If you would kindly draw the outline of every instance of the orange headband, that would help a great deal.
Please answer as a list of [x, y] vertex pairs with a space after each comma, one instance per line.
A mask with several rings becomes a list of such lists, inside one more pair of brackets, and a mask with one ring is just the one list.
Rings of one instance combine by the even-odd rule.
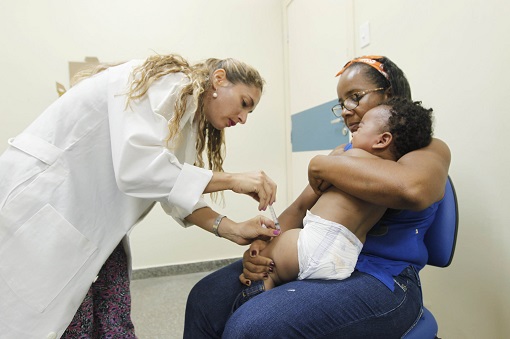
[[355, 63], [360, 63], [358, 62], [364, 63], [374, 68], [379, 72], [388, 80], [389, 80], [389, 76], [384, 70], [384, 65], [380, 62], [376, 60], [383, 58], [380, 56], [371, 55], [369, 56], [363, 56], [359, 58], [356, 58], [348, 62], [336, 75], [337, 76], [341, 75], [348, 67]]

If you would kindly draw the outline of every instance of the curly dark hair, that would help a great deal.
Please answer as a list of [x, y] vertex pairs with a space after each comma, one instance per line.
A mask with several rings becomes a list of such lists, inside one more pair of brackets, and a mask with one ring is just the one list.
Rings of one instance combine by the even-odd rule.
[[401, 157], [405, 154], [414, 150], [422, 148], [429, 145], [432, 139], [433, 133], [433, 119], [432, 114], [433, 110], [424, 108], [419, 101], [415, 102], [406, 98], [398, 97], [392, 97], [382, 104], [390, 107], [389, 111], [390, 115], [387, 124], [388, 131], [392, 134], [393, 138], [391, 149], [398, 160]]

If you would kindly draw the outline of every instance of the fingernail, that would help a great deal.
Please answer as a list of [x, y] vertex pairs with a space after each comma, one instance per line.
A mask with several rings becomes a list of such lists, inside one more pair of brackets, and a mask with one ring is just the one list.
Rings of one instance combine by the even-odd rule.
[[263, 277], [264, 275], [264, 279], [267, 279], [268, 277], [268, 273], [264, 273]]
[[275, 267], [275, 263], [272, 261], [271, 260], [270, 265], [271, 267]]
[[279, 235], [280, 234], [280, 230], [274, 230], [273, 233], [275, 235]]
[[246, 280], [245, 283], [248, 287], [249, 286], [251, 285], [251, 281], [250, 280]]
[[274, 269], [272, 268], [274, 267], [270, 267], [269, 269], [269, 273], [270, 271], [272, 273]]
[[257, 254], [258, 253], [254, 250], [253, 249], [250, 253], [251, 257], [255, 257]]

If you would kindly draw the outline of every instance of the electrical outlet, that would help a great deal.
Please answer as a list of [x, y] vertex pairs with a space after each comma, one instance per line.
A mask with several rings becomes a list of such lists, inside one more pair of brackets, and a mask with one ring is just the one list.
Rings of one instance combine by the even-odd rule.
[[360, 36], [360, 48], [363, 48], [369, 45], [370, 43], [370, 31], [369, 22], [366, 22], [362, 24], [361, 23], [359, 32]]

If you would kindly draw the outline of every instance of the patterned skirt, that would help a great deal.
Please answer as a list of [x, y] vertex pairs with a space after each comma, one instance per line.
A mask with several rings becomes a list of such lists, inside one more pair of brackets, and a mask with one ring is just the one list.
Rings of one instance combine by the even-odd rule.
[[131, 320], [131, 299], [129, 287], [130, 283], [128, 275], [127, 258], [122, 244], [119, 244], [104, 264], [99, 273], [97, 280], [93, 283], [80, 307], [74, 317], [71, 323], [61, 337], [63, 339], [135, 339], [134, 326]]

